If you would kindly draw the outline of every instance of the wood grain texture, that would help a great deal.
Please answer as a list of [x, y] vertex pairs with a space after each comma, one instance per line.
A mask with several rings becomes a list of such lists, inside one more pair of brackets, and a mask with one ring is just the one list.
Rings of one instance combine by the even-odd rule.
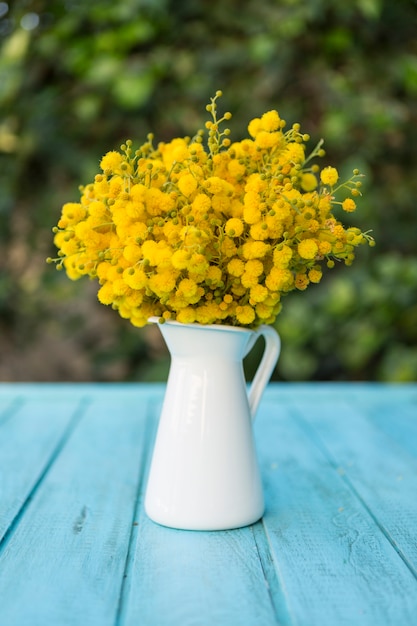
[[1, 421], [0, 456], [0, 540], [11, 526], [18, 513], [29, 497], [33, 489], [64, 442], [81, 409], [79, 399], [62, 404], [56, 397], [49, 401], [41, 400], [34, 400], [29, 403], [19, 399], [12, 401], [2, 415]]
[[139, 624], [150, 626], [168, 626], [180, 624], [202, 626], [223, 626], [251, 624], [259, 626], [275, 626], [278, 622], [263, 571], [253, 531], [250, 527], [232, 531], [214, 532], [195, 532], [179, 531], [158, 526], [142, 515], [126, 587], [120, 626], [133, 626]]
[[155, 429], [164, 391], [164, 385], [37, 384], [0, 384], [0, 626], [340, 626], [416, 626], [417, 617], [417, 385], [323, 384], [269, 385], [255, 423], [255, 435], [265, 488], [267, 508], [263, 521], [248, 528], [214, 533], [178, 531], [155, 525], [143, 513], [143, 496]]
[[133, 521], [135, 504], [142, 473], [144, 449], [146, 441], [146, 416], [147, 404], [121, 398], [114, 400], [110, 396], [103, 399], [95, 397], [36, 491], [26, 509], [25, 514], [3, 543], [0, 555], [0, 591], [1, 620], [4, 625], [11, 626], [27, 624], [33, 626], [96, 624], [101, 626], [114, 625], [116, 617]]
[[[348, 415], [341, 412], [340, 403], [319, 401], [315, 403], [313, 397], [305, 399], [301, 406], [295, 394], [293, 403], [288, 400], [282, 405], [264, 403], [259, 419], [269, 424], [258, 431], [259, 452], [264, 475], [268, 507], [264, 520], [279, 578], [285, 585], [289, 612], [295, 623], [317, 626], [340, 624], [371, 625], [376, 624], [414, 626], [417, 607], [416, 578], [398, 554], [358, 495], [344, 479], [339, 457], [345, 450]], [[315, 425], [327, 408], [328, 418], [333, 420], [334, 440], [339, 442], [340, 453], [330, 459], [319, 444], [297, 419], [297, 414], [305, 416]], [[356, 440], [362, 438], [358, 430]]]
[[[399, 418], [395, 425], [398, 435], [394, 438], [378, 425], [378, 415], [374, 415], [375, 420], [370, 420], [367, 412], [375, 412], [375, 408], [355, 406], [340, 403], [338, 409], [339, 419], [335, 419], [331, 406], [322, 407], [319, 413], [311, 408], [298, 406], [299, 415], [312, 425], [326, 451], [327, 455], [345, 481], [361, 500], [417, 578], [417, 457], [408, 450], [409, 445], [403, 446], [411, 433], [410, 428], [404, 429], [404, 420]], [[338, 421], [343, 421], [343, 438], [337, 425]], [[385, 408], [389, 405], [389, 398], [386, 398]], [[394, 411], [394, 405], [387, 410]]]

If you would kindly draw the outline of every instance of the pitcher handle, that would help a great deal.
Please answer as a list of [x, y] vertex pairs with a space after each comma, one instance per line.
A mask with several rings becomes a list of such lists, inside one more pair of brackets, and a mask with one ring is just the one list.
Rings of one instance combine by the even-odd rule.
[[254, 419], [264, 390], [276, 365], [280, 353], [281, 343], [280, 338], [277, 332], [272, 326], [263, 325], [254, 331], [258, 336], [263, 335], [265, 342], [265, 347], [263, 355], [250, 387], [248, 397], [251, 416], [253, 421]]

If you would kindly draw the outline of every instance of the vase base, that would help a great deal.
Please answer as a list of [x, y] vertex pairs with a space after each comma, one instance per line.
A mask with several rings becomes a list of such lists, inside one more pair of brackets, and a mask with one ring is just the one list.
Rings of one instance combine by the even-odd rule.
[[178, 530], [199, 531], [206, 532], [232, 530], [249, 526], [258, 522], [262, 518], [264, 511], [263, 509], [251, 515], [237, 519], [228, 519], [222, 518], [207, 520], [191, 518], [187, 519], [175, 516], [162, 515], [160, 511], [154, 512], [148, 511], [145, 506], [145, 511], [148, 518], [153, 522], [161, 526]]

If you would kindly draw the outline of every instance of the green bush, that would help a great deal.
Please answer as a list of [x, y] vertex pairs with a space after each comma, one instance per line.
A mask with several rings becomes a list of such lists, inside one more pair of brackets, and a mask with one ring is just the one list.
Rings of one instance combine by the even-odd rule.
[[243, 5], [236, 0], [214, 0], [210, 2], [147, 0], [84, 2], [80, 0], [16, 0], [11, 6], [1, 2], [0, 19], [0, 274], [0, 351], [5, 357], [0, 365], [1, 380], [133, 380], [165, 377], [167, 359], [152, 330], [138, 331], [97, 303], [90, 282], [72, 283], [43, 262], [53, 252], [51, 228], [56, 222], [63, 202], [78, 199], [78, 185], [91, 179], [103, 154], [129, 138], [141, 143], [151, 130], [159, 141], [191, 133], [203, 124], [205, 104], [218, 88], [224, 90], [223, 107], [233, 112], [231, 127], [234, 137], [244, 136], [247, 120], [275, 107], [289, 124], [299, 122], [315, 141], [324, 136], [328, 161], [346, 173], [358, 166], [366, 175], [360, 210], [354, 218], [364, 230], [372, 229], [378, 246], [368, 252], [361, 249], [353, 267], [331, 270], [320, 285], [288, 296], [277, 324], [284, 346], [276, 377], [287, 380], [331, 379], [404, 381], [416, 379], [416, 211], [417, 89], [416, 8], [409, 1], [363, 0], [337, 4], [329, 0], [250, 0]]

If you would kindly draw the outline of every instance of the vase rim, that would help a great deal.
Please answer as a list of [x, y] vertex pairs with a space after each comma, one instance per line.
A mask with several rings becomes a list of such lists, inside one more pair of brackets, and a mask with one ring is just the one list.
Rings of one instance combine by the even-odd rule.
[[149, 323], [157, 324], [163, 326], [165, 325], [174, 326], [193, 328], [212, 329], [237, 332], [244, 333], [252, 333], [256, 331], [256, 329], [238, 326], [234, 326], [223, 324], [209, 324], [189, 323], [185, 323], [179, 322], [175, 320], [167, 320], [161, 324], [160, 319], [158, 316], [153, 316], [147, 319]]

